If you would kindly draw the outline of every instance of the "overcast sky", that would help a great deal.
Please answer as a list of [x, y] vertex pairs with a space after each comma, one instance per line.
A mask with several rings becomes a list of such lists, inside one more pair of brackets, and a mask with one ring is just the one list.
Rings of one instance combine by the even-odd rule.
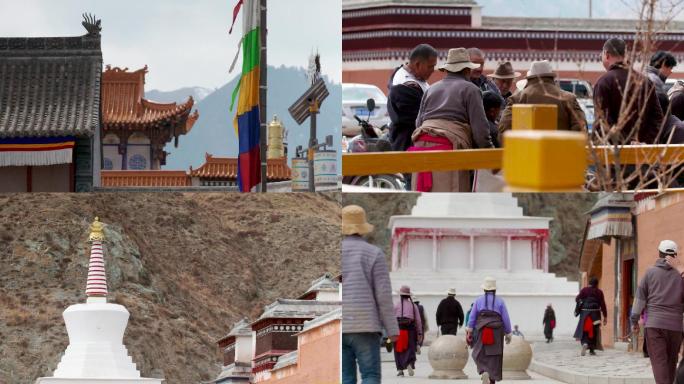
[[[185, 86], [220, 87], [229, 81], [240, 69], [240, 61], [231, 75], [228, 71], [241, 37], [241, 16], [231, 36], [228, 34], [233, 8], [237, 0], [0, 0], [0, 37], [74, 36], [86, 33], [81, 24], [83, 12], [91, 12], [101, 19], [104, 63], [134, 69], [148, 65], [147, 89], [174, 90]], [[268, 0], [269, 16], [268, 57], [269, 65], [307, 67], [310, 51], [318, 49], [321, 55], [322, 72], [338, 83], [341, 77], [341, 0]]]
[[[585, 18], [589, 16], [589, 6], [590, 0], [476, 0], [479, 5], [483, 6], [483, 15], [494, 16], [533, 17], [553, 17], [576, 18]], [[597, 18], [636, 18], [639, 14], [635, 11], [642, 0], [592, 0], [592, 17]], [[681, 0], [659, 0], [661, 6], [672, 10], [672, 4], [679, 3]], [[676, 19], [684, 21], [684, 12], [681, 12], [682, 7], [677, 7], [678, 14]]]

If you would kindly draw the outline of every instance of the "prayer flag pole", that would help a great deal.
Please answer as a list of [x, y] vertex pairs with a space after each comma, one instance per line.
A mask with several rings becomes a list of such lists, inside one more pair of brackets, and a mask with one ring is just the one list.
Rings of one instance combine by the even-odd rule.
[[260, 72], [259, 98], [260, 122], [260, 151], [261, 173], [261, 193], [267, 192], [267, 112], [267, 48], [267, 0], [258, 0], [260, 3]]

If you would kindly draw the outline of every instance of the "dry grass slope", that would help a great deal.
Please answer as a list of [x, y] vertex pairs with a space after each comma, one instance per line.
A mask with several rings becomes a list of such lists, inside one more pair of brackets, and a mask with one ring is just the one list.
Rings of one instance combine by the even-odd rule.
[[196, 383], [212, 379], [220, 371], [216, 342], [241, 315], [257, 316], [264, 306], [278, 297], [292, 297], [304, 292], [312, 280], [327, 271], [339, 274], [339, 195], [281, 194], [247, 194], [102, 193], [61, 195], [41, 194], [0, 195], [0, 351], [0, 383], [32, 383], [37, 377], [52, 374], [68, 341], [61, 314], [68, 305], [83, 301], [89, 251], [87, 240], [89, 223], [96, 214], [108, 225], [105, 232], [108, 238], [106, 259], [110, 301], [127, 306], [131, 316], [124, 341], [142, 373], [147, 376], [164, 376], [168, 383]]

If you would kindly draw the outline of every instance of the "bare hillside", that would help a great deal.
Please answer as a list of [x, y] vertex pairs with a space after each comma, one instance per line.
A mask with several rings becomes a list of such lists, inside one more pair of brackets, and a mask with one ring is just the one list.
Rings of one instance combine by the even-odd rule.
[[131, 314], [124, 341], [142, 373], [147, 376], [166, 378], [166, 383], [195, 383], [213, 379], [220, 369], [215, 341], [226, 333], [234, 322], [244, 314], [253, 318], [268, 304], [278, 297], [292, 297], [304, 292], [312, 280], [327, 272], [339, 273], [340, 237], [339, 195], [279, 194], [100, 193], [96, 194], [36, 194], [0, 195], [0, 383], [33, 383], [37, 377], [52, 374], [68, 341], [61, 313], [69, 305], [85, 301], [85, 286], [89, 253], [88, 236], [90, 223], [96, 215], [107, 225], [105, 258], [110, 295], [109, 301], [125, 305]]

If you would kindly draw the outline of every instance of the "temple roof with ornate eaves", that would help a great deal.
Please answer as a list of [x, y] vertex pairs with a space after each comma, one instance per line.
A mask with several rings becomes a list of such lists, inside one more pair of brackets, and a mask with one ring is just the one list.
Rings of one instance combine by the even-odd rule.
[[191, 96], [184, 103], [157, 103], [144, 98], [145, 75], [148, 71], [147, 67], [134, 71], [130, 71], [116, 67], [108, 66], [102, 75], [102, 100], [103, 122], [104, 130], [143, 130], [162, 127], [171, 127], [173, 136], [189, 133], [199, 116], [198, 112], [190, 113], [195, 102]]

